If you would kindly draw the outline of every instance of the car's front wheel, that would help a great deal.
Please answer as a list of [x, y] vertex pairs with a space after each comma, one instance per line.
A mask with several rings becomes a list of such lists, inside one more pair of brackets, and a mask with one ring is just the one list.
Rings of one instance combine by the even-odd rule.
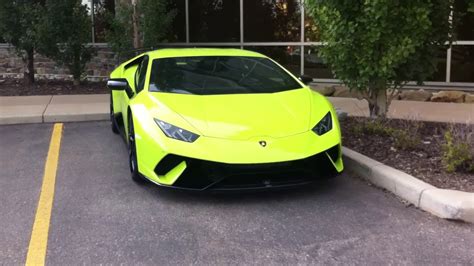
[[138, 169], [137, 155], [135, 137], [134, 127], [133, 123], [133, 119], [131, 113], [129, 114], [128, 131], [128, 145], [129, 161], [129, 165], [131, 173], [132, 180], [138, 183], [142, 183], [144, 180], [140, 175]]

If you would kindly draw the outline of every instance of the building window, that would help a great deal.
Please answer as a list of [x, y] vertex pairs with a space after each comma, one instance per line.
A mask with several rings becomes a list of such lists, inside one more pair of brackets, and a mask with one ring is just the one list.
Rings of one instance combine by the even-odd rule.
[[239, 0], [189, 0], [189, 20], [190, 42], [240, 42], [240, 5]]
[[300, 37], [301, 18], [300, 13], [300, 0], [244, 0], [243, 3], [244, 29], [244, 41], [249, 42], [300, 42]]
[[317, 79], [333, 79], [335, 78], [330, 67], [324, 63], [323, 59], [318, 55], [318, 47], [307, 46], [304, 50], [304, 71], [305, 75], [307, 75]]
[[187, 0], [176, 0], [170, 2], [170, 9], [173, 9], [177, 11], [175, 18], [173, 19], [171, 36], [167, 39], [171, 42], [185, 42], [186, 40], [186, 22], [185, 1]]
[[461, 46], [462, 45], [452, 46], [451, 70], [451, 82], [474, 82], [474, 45], [469, 46], [465, 45]]
[[474, 40], [474, 2], [470, 3], [469, 4], [470, 0], [456, 0], [454, 7], [454, 17], [457, 22], [456, 35], [458, 40]]

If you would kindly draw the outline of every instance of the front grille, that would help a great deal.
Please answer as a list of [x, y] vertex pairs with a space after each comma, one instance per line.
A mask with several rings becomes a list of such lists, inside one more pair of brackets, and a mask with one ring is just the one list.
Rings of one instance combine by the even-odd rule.
[[159, 175], [164, 175], [184, 160], [188, 166], [184, 172], [173, 185], [173, 187], [196, 189], [236, 189], [283, 186], [302, 184], [311, 182], [321, 178], [335, 175], [337, 172], [325, 153], [327, 152], [335, 162], [339, 155], [339, 146], [337, 145], [325, 151], [305, 159], [291, 161], [271, 163], [253, 164], [230, 164], [194, 159], [171, 154], [168, 155], [156, 165], [155, 172]]

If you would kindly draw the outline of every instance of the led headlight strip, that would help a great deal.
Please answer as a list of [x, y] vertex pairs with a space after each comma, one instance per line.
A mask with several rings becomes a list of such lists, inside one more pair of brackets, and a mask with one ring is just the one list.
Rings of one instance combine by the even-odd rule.
[[331, 114], [329, 111], [316, 125], [312, 130], [318, 135], [320, 136], [328, 132], [332, 129], [332, 119]]
[[163, 121], [155, 118], [156, 119], [154, 119], [156, 123], [167, 137], [183, 141], [192, 143], [193, 142], [199, 138], [199, 135], [173, 125]]

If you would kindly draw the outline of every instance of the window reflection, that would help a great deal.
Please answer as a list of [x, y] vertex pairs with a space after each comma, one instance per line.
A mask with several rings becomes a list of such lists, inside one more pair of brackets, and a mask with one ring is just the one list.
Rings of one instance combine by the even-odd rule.
[[305, 46], [304, 61], [304, 71], [305, 75], [311, 76], [311, 77], [319, 79], [331, 79], [335, 78], [330, 67], [324, 63], [323, 59], [318, 55], [318, 47]]
[[304, 38], [306, 42], [315, 42], [320, 41], [320, 33], [318, 28], [314, 21], [308, 13], [306, 11], [304, 25], [305, 33]]
[[264, 47], [251, 46], [247, 47], [243, 47], [247, 50], [250, 50], [258, 52], [267, 56], [276, 61], [283, 66], [292, 73], [297, 76], [301, 75], [300, 74], [300, 58], [298, 54], [296, 46], [266, 46]]
[[115, 12], [115, 4], [114, 0], [95, 0], [94, 3], [94, 41], [99, 43], [106, 42], [106, 33], [110, 26], [109, 21], [109, 16], [113, 16]]
[[173, 0], [175, 1], [170, 1], [170, 9], [175, 10], [177, 11], [176, 15], [173, 20], [171, 27], [172, 27], [171, 34], [168, 39], [171, 42], [185, 42], [186, 40], [186, 28], [185, 5], [185, 0]]
[[189, 6], [190, 42], [240, 42], [240, 5], [239, 0], [189, 0]]
[[243, 8], [244, 16], [244, 41], [255, 42], [269, 42], [300, 41], [300, 29], [301, 25], [300, 18], [300, 11], [299, 0], [244, 0]]
[[446, 63], [447, 51], [445, 47], [441, 47], [443, 48], [439, 48], [439, 50], [435, 60], [435, 63], [437, 67], [436, 71], [433, 73], [431, 77], [427, 78], [427, 81], [436, 81], [445, 82], [446, 80]]
[[474, 2], [469, 0], [456, 0], [454, 7], [454, 13], [455, 21], [458, 20], [458, 24], [456, 30], [457, 40], [474, 40]]

